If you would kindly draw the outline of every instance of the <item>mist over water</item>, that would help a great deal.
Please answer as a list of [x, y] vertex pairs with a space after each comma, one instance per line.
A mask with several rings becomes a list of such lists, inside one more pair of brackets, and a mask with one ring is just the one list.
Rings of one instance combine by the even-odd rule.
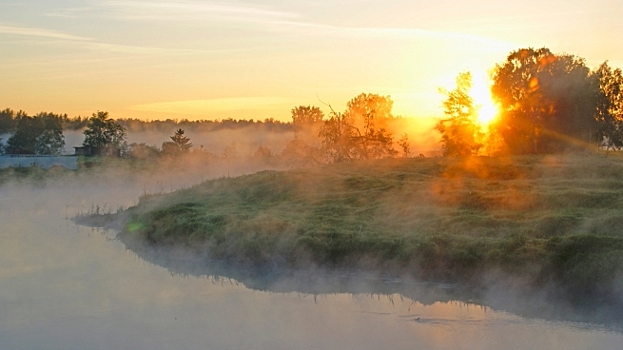
[[[88, 178], [70, 177], [41, 184], [9, 183], [0, 187], [0, 349], [9, 349], [382, 349], [620, 349], [623, 339], [621, 324], [524, 317], [504, 310], [518, 309], [506, 304], [512, 297], [488, 307], [486, 301], [470, 301], [470, 295], [463, 295], [452, 286], [428, 285], [420, 282], [327, 271], [308, 271], [280, 276], [257, 276], [248, 271], [229, 271], [226, 266], [206, 266], [204, 261], [180, 251], [155, 251], [127, 245], [117, 239], [114, 231], [76, 225], [70, 218], [96, 205], [114, 209], [134, 205], [142, 193], [186, 187], [203, 180], [224, 175], [224, 169], [204, 170], [182, 174], [168, 172], [147, 177], [126, 172], [101, 174]], [[255, 171], [240, 168], [238, 173]]]

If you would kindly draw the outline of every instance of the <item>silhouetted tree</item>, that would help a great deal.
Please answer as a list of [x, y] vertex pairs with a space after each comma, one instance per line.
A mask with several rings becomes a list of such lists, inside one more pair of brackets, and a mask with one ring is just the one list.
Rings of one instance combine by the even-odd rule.
[[192, 146], [192, 143], [190, 143], [190, 139], [188, 137], [184, 136], [184, 130], [182, 129], [178, 129], [173, 136], [170, 137], [173, 142], [177, 147], [179, 152], [180, 152], [184, 153], [189, 151]]
[[408, 135], [407, 133], [404, 133], [398, 143], [398, 144], [401, 148], [403, 152], [403, 158], [408, 158], [411, 156], [411, 152], [410, 147]]
[[0, 111], [0, 134], [11, 132], [16, 128], [15, 112], [8, 108], [7, 109]]
[[121, 150], [126, 144], [125, 140], [126, 136], [125, 128], [114, 120], [110, 118], [108, 112], [98, 111], [97, 113], [93, 113], [92, 117], [88, 121], [86, 130], [84, 132], [85, 138], [83, 142], [83, 146], [87, 146], [102, 150], [107, 149], [113, 151], [116, 149]]
[[543, 153], [560, 151], [565, 148], [586, 145], [586, 142], [596, 138], [597, 125], [594, 116], [594, 95], [589, 77], [589, 70], [582, 59], [571, 55], [555, 55], [547, 48], [534, 49], [528, 48], [512, 52], [502, 64], [496, 65], [493, 77], [494, 82], [492, 90], [501, 107], [501, 115], [496, 129], [504, 140], [510, 153]]
[[444, 156], [461, 157], [476, 154], [483, 145], [479, 142], [480, 134], [480, 130], [476, 120], [476, 116], [474, 102], [472, 98], [469, 94], [469, 90], [471, 89], [472, 79], [470, 72], [459, 73], [456, 79], [456, 88], [451, 91], [439, 90], [447, 96], [443, 104], [446, 117], [442, 119], [437, 123], [436, 128], [441, 134], [442, 138], [442, 147]]
[[51, 113], [46, 113], [42, 112], [33, 117], [24, 114], [20, 115], [15, 133], [9, 139], [6, 147], [9, 153], [29, 153], [43, 155], [55, 155], [62, 154], [65, 146], [64, 137], [62, 127], [62, 116]]

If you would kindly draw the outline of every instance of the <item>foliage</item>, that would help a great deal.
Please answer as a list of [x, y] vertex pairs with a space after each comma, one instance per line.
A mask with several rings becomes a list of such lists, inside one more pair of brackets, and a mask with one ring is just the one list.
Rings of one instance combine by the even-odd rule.
[[392, 113], [393, 102], [389, 96], [382, 96], [375, 94], [368, 94], [362, 93], [348, 102], [345, 114], [347, 120], [351, 122], [355, 133], [354, 140], [355, 150], [358, 159], [376, 159], [393, 156], [397, 153], [393, 148], [393, 135], [387, 131], [385, 127], [387, 120], [393, 118]]
[[545, 153], [558, 152], [570, 147], [582, 147], [597, 138], [597, 124], [594, 118], [594, 95], [589, 77], [589, 71], [583, 59], [570, 55], [555, 55], [547, 48], [534, 49], [528, 48], [512, 52], [502, 64], [496, 65], [493, 76], [494, 83], [492, 90], [502, 109], [501, 118], [497, 124], [497, 130], [505, 142], [509, 152], [517, 154], [526, 153]]
[[156, 147], [148, 145], [144, 143], [131, 143], [128, 148], [128, 154], [129, 158], [136, 159], [154, 159], [160, 156], [160, 150]]
[[385, 129], [385, 124], [393, 117], [391, 113], [393, 102], [389, 96], [382, 96], [375, 94], [367, 94], [363, 93], [347, 102], [347, 110], [343, 113], [332, 112], [329, 119], [325, 121], [319, 133], [327, 159], [331, 162], [337, 162], [346, 160], [367, 159], [376, 159], [395, 156], [397, 152], [393, 149], [393, 135]]
[[444, 156], [460, 157], [469, 156], [477, 153], [482, 146], [478, 140], [480, 137], [480, 131], [476, 121], [476, 114], [473, 100], [469, 93], [472, 82], [471, 72], [460, 73], [456, 79], [456, 88], [451, 91], [441, 90], [447, 97], [443, 104], [446, 118], [440, 120], [436, 127], [442, 136], [442, 146]]
[[164, 142], [162, 146], [162, 153], [170, 155], [177, 155], [181, 153], [187, 153], [192, 146], [188, 137], [184, 136], [184, 130], [180, 128], [176, 131], [174, 135], [170, 137], [172, 141], [170, 142]]
[[188, 137], [184, 136], [184, 130], [182, 129], [178, 129], [175, 134], [171, 137], [172, 141], [176, 144], [181, 152], [188, 152], [191, 147], [192, 147], [192, 143], [190, 143], [190, 139]]
[[51, 113], [46, 113], [42, 112], [34, 116], [20, 115], [15, 132], [7, 142], [7, 149], [9, 153], [23, 153], [23, 152], [42, 155], [55, 155], [62, 154], [64, 149], [65, 144], [62, 127], [62, 116]]
[[0, 134], [11, 132], [15, 130], [17, 122], [16, 113], [11, 109], [7, 108], [4, 110], [0, 111]]
[[292, 123], [294, 128], [295, 133], [299, 132], [315, 124], [323, 122], [324, 115], [322, 111], [318, 107], [306, 106], [298, 106], [291, 110]]
[[319, 150], [309, 145], [301, 139], [296, 138], [288, 143], [280, 155], [283, 161], [287, 167], [294, 168], [318, 165], [322, 163], [322, 158]]
[[319, 132], [319, 137], [322, 139], [323, 151], [328, 162], [338, 162], [355, 159], [356, 157], [353, 144], [353, 140], [356, 135], [353, 128], [347, 119], [345, 114], [332, 111], [329, 119], [325, 121]]
[[599, 125], [598, 134], [598, 141], [603, 142], [607, 151], [611, 148], [619, 148], [623, 147], [623, 73], [620, 68], [612, 69], [605, 61], [593, 74], [594, 82], [598, 87], [596, 101], [596, 119]]
[[411, 152], [408, 135], [407, 133], [404, 133], [398, 143], [398, 144], [401, 148], [403, 152], [403, 158], [408, 158], [411, 156]]
[[84, 132], [85, 138], [83, 142], [83, 146], [88, 146], [96, 148], [113, 148], [120, 149], [125, 145], [126, 133], [125, 129], [117, 122], [109, 117], [109, 113], [104, 111], [98, 111], [97, 113], [93, 113], [92, 117], [89, 119], [86, 130]]

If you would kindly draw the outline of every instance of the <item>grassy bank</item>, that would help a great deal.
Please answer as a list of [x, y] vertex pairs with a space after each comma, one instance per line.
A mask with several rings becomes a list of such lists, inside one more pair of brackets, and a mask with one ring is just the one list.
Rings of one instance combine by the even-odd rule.
[[482, 283], [494, 275], [511, 276], [531, 287], [550, 285], [573, 297], [596, 296], [607, 299], [616, 296], [623, 283], [623, 164], [620, 158], [591, 155], [577, 156], [534, 156], [499, 158], [476, 157], [468, 159], [394, 159], [333, 165], [311, 169], [278, 172], [266, 171], [246, 176], [208, 181], [188, 189], [165, 195], [144, 196], [138, 205], [118, 215], [124, 222], [124, 236], [140, 238], [159, 245], [184, 245], [192, 249], [208, 250], [213, 257], [241, 264], [299, 267], [313, 264], [328, 267], [357, 267], [398, 274], [406, 273], [430, 280]]

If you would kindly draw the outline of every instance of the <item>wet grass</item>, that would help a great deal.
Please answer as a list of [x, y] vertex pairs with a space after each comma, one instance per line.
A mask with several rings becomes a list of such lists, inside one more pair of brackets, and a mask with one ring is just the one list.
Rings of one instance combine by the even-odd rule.
[[192, 249], [208, 250], [212, 257], [242, 264], [302, 267], [312, 264], [328, 267], [357, 267], [398, 274], [406, 273], [430, 280], [481, 283], [492, 270], [521, 278], [534, 286], [554, 284], [570, 295], [581, 297], [596, 293], [607, 299], [622, 286], [623, 273], [623, 158], [592, 155], [560, 155], [497, 158], [477, 157], [466, 159], [394, 159], [333, 165], [313, 169], [278, 172], [266, 171], [246, 176], [208, 181], [188, 189], [165, 195], [149, 195], [141, 198], [139, 205], [123, 212], [125, 227], [123, 235], [143, 238], [158, 245], [184, 245]]

